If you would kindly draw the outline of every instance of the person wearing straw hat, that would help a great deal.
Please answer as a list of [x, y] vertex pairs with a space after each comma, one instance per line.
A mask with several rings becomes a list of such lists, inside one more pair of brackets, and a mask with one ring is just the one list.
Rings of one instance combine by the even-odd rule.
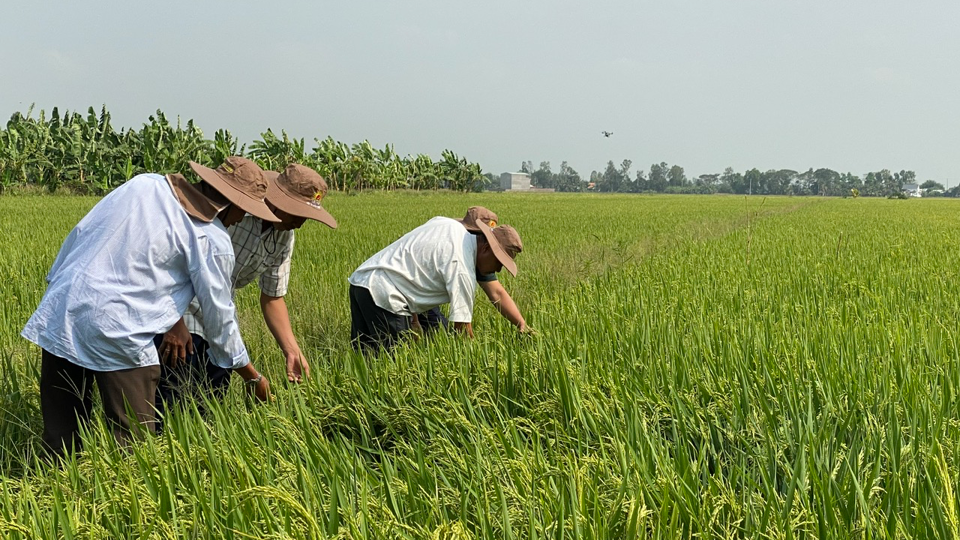
[[[498, 279], [496, 273], [476, 275], [478, 284], [498, 312], [513, 324], [523, 333], [534, 333], [533, 329], [528, 326], [515, 302]], [[471, 206], [467, 211], [464, 217], [458, 221], [472, 234], [481, 234], [480, 230], [476, 225], [476, 221], [480, 220], [492, 228], [496, 227], [499, 219], [496, 213], [482, 206]], [[426, 312], [418, 314], [410, 319], [413, 330], [425, 333], [429, 333], [442, 327], [448, 327], [448, 321], [438, 306]]]
[[249, 213], [268, 221], [278, 221], [264, 201], [268, 184], [259, 166], [243, 157], [229, 157], [215, 170], [190, 162], [190, 166], [202, 180], [193, 185], [182, 175], [141, 174], [131, 179], [100, 200], [67, 236], [46, 278], [48, 289], [20, 335], [41, 347], [40, 404], [44, 424], [42, 441], [53, 454], [80, 448], [79, 425], [90, 417], [93, 383], [98, 387], [106, 417], [118, 441], [126, 444], [134, 434], [155, 430], [155, 395], [161, 360], [153, 343], [154, 336], [171, 328], [185, 311], [194, 296], [204, 308], [204, 327], [217, 329], [209, 335], [211, 356], [218, 365], [232, 367], [244, 378], [257, 399], [269, 399], [269, 382], [256, 370], [240, 336], [229, 282], [235, 258], [226, 228]]
[[492, 228], [478, 218], [473, 224], [482, 234], [474, 235], [457, 220], [445, 217], [435, 217], [402, 237], [365, 261], [348, 279], [351, 314], [351, 342], [355, 349], [367, 351], [391, 347], [410, 330], [413, 316], [443, 304], [449, 304], [449, 318], [455, 329], [473, 337], [472, 316], [478, 275], [495, 273], [504, 268], [516, 276], [517, 268], [514, 259], [522, 250], [522, 243], [516, 230], [506, 224]]
[[[249, 213], [229, 229], [236, 260], [232, 275], [233, 293], [256, 280], [260, 290], [260, 304], [263, 317], [285, 358], [287, 378], [292, 382], [299, 382], [309, 374], [309, 365], [293, 333], [285, 297], [288, 287], [295, 237], [293, 232], [310, 219], [335, 229], [338, 223], [320, 203], [328, 191], [327, 183], [317, 172], [303, 165], [291, 164], [280, 173], [263, 171], [268, 180], [266, 204], [281, 221], [273, 223]], [[173, 360], [163, 367], [157, 394], [157, 406], [163, 411], [164, 404], [181, 399], [184, 392], [211, 391], [216, 397], [222, 397], [230, 380], [231, 369], [220, 366], [207, 357], [208, 345], [201, 307], [195, 298], [190, 305], [182, 320], [163, 336], [158, 336], [158, 347], [162, 356]]]

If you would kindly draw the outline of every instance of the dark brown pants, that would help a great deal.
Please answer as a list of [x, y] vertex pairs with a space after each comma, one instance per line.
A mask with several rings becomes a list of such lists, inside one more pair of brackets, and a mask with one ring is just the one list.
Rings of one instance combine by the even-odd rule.
[[[160, 372], [160, 365], [107, 372], [92, 371], [43, 350], [40, 383], [41, 410], [44, 424], [43, 440], [49, 450], [58, 455], [71, 449], [80, 451], [79, 427], [89, 419], [92, 400], [93, 382], [97, 384], [107, 419], [117, 440], [124, 445], [129, 443], [131, 436], [145, 430], [154, 433], [156, 420], [155, 395]], [[131, 421], [131, 414], [136, 424]]]

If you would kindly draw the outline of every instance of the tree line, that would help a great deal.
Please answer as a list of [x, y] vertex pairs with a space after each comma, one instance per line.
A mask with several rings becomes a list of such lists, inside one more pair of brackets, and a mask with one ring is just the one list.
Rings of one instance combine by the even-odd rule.
[[[764, 171], [754, 168], [741, 173], [727, 167], [722, 173], [702, 174], [693, 178], [688, 177], [683, 167], [662, 162], [651, 164], [649, 171], [639, 170], [632, 174], [632, 160], [623, 160], [618, 167], [610, 160], [603, 171], [592, 171], [588, 179], [584, 179], [564, 161], [558, 172], [553, 172], [549, 161], [542, 162], [535, 170], [531, 161], [522, 162], [521, 171], [530, 174], [532, 186], [566, 192], [583, 192], [587, 191], [633, 193], [709, 194], [720, 193], [769, 195], [845, 196], [900, 197], [904, 195], [904, 186], [917, 183], [916, 173], [911, 170], [891, 171], [887, 169], [867, 173], [861, 177], [850, 172], [842, 173], [826, 168], [810, 169], [801, 172], [789, 169], [773, 169]], [[929, 179], [918, 186], [924, 196], [960, 197], [960, 185], [946, 190], [942, 184]]]
[[186, 171], [190, 160], [215, 168], [228, 155], [242, 155], [256, 161], [265, 169], [280, 170], [290, 162], [310, 166], [326, 179], [331, 190], [346, 191], [373, 189], [444, 189], [474, 191], [483, 189], [486, 179], [479, 164], [470, 162], [449, 150], [444, 150], [439, 161], [427, 155], [399, 156], [390, 144], [378, 149], [366, 141], [348, 145], [332, 138], [316, 139], [309, 149], [303, 139], [290, 138], [283, 130], [278, 135], [269, 129], [248, 146], [241, 144], [227, 129], [218, 129], [210, 139], [191, 120], [171, 122], [160, 109], [139, 129], [115, 129], [105, 105], [98, 114], [91, 106], [86, 115], [67, 111], [62, 114], [55, 107], [48, 116], [42, 109], [34, 118], [32, 105], [25, 113], [15, 112], [0, 132], [0, 191], [17, 186], [38, 186], [52, 192], [62, 188], [81, 194], [103, 194], [138, 174], [148, 172], [165, 174]]

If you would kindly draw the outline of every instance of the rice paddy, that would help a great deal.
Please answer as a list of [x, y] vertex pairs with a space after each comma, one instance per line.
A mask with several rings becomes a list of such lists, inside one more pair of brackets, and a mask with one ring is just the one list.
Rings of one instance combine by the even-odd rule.
[[[39, 350], [18, 336], [44, 291], [44, 277], [66, 233], [95, 202], [96, 198], [38, 196], [0, 197], [0, 370], [0, 534], [5, 538], [931, 538], [960, 538], [960, 370], [958, 366], [960, 303], [960, 204], [952, 200], [484, 194], [394, 192], [332, 196], [323, 203], [341, 222], [336, 232], [310, 222], [298, 233], [288, 305], [301, 346], [311, 362], [312, 378], [304, 385], [284, 384], [282, 358], [260, 315], [255, 287], [244, 289], [237, 300], [243, 334], [257, 366], [273, 380], [275, 402], [253, 406], [235, 381], [227, 400], [171, 412], [163, 434], [121, 450], [101, 420], [90, 425], [84, 451], [58, 467], [40, 459]], [[457, 217], [474, 204], [486, 205], [519, 231], [524, 241], [517, 277], [500, 276], [538, 336], [520, 338], [479, 293], [474, 323], [476, 340], [447, 335], [402, 345], [392, 354], [365, 358], [350, 351], [346, 277], [368, 256], [436, 214]]]

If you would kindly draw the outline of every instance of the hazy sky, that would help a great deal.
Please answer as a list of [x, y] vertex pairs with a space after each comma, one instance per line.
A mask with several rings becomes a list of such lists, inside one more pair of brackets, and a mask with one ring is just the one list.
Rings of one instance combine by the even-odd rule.
[[170, 116], [193, 118], [208, 135], [223, 126], [248, 143], [268, 127], [310, 140], [330, 136], [350, 144], [367, 138], [376, 146], [392, 143], [399, 154], [427, 153], [437, 159], [446, 147], [493, 173], [519, 169], [523, 160], [550, 161], [556, 171], [564, 159], [584, 177], [612, 161], [633, 160], [634, 170], [662, 161], [683, 166], [690, 177], [725, 169], [826, 167], [859, 175], [884, 168], [916, 170], [919, 180], [934, 179], [954, 186], [960, 179], [960, 6], [956, 0], [893, 2], [880, 0], [724, 1], [693, 0], [560, 2], [556, 1], [253, 2], [175, 1], [154, 2], [116, 1], [31, 2], [10, 0], [0, 5], [0, 116], [29, 107], [79, 109], [106, 104], [117, 126], [139, 127], [158, 107]]

